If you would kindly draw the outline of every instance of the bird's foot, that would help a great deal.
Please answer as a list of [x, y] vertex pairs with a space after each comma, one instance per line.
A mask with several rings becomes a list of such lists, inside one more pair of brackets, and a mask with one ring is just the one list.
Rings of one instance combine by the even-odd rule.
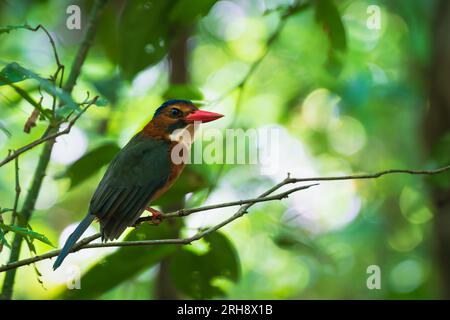
[[145, 210], [150, 212], [151, 214], [151, 218], [152, 224], [156, 224], [157, 225], [161, 223], [163, 219], [163, 215], [162, 212], [159, 211], [150, 207], [146, 207]]

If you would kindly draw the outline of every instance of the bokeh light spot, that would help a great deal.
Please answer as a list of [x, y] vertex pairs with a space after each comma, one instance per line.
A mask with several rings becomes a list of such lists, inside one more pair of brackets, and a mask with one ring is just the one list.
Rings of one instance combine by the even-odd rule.
[[334, 120], [329, 127], [328, 132], [328, 137], [332, 148], [338, 152], [345, 155], [351, 155], [359, 151], [365, 145], [366, 141], [366, 134], [364, 128], [361, 123], [357, 120], [348, 116], [344, 116]]
[[422, 195], [418, 191], [413, 189], [409, 187], [405, 187], [402, 191], [400, 198], [400, 208], [402, 213], [406, 219], [412, 223], [417, 224], [421, 224], [426, 222], [432, 219], [433, 215], [430, 209], [426, 206], [424, 206], [424, 199]]
[[416, 260], [410, 259], [399, 263], [395, 266], [391, 272], [390, 276], [389, 281], [394, 291], [401, 293], [411, 292], [418, 288], [422, 283], [424, 279], [424, 269], [421, 263]]
[[[56, 140], [56, 142], [52, 152], [51, 158], [54, 162], [62, 164], [68, 164], [72, 163], [77, 160], [86, 152], [87, 148], [87, 138], [85, 133], [80, 129], [75, 126], [71, 128], [70, 134], [59, 136]], [[61, 130], [65, 130], [65, 126], [61, 126]]]

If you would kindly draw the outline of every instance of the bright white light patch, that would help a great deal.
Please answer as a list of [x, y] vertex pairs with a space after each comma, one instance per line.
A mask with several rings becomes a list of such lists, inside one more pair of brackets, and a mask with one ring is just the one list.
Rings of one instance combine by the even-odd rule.
[[35, 207], [38, 210], [45, 210], [50, 208], [56, 203], [58, 199], [59, 192], [58, 184], [53, 181], [49, 179], [45, 179], [43, 183], [42, 189], [40, 193], [36, 202]]
[[[77, 160], [86, 152], [87, 148], [87, 139], [85, 133], [80, 129], [73, 126], [69, 134], [58, 137], [51, 156], [52, 161], [62, 164], [68, 164], [72, 163]], [[60, 130], [64, 130], [66, 126], [62, 126]]]

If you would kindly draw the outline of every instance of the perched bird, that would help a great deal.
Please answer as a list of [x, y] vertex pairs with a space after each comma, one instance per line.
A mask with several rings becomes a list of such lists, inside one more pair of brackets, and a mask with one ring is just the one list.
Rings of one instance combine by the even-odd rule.
[[177, 129], [186, 130], [193, 135], [194, 122], [207, 122], [222, 118], [221, 114], [199, 110], [190, 100], [168, 100], [156, 110], [152, 119], [142, 130], [133, 137], [113, 159], [98, 186], [91, 199], [88, 213], [67, 240], [53, 266], [54, 271], [58, 268], [77, 241], [96, 217], [100, 223], [100, 228], [103, 240], [110, 240], [117, 239], [129, 226], [133, 226], [145, 209], [157, 215], [158, 211], [146, 206], [151, 202], [167, 191], [179, 176], [185, 166], [185, 162], [173, 161], [171, 156], [172, 150], [179, 142], [172, 136]]

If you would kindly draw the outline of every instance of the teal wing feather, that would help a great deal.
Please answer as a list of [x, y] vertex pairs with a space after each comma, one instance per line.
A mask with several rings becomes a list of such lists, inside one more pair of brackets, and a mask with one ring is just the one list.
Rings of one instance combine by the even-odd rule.
[[94, 215], [99, 219], [103, 238], [111, 240], [118, 238], [128, 226], [133, 225], [140, 216], [155, 192], [165, 185], [170, 174], [170, 164], [169, 145], [166, 141], [153, 139], [138, 133], [114, 158], [98, 186], [90, 202], [90, 213]]

